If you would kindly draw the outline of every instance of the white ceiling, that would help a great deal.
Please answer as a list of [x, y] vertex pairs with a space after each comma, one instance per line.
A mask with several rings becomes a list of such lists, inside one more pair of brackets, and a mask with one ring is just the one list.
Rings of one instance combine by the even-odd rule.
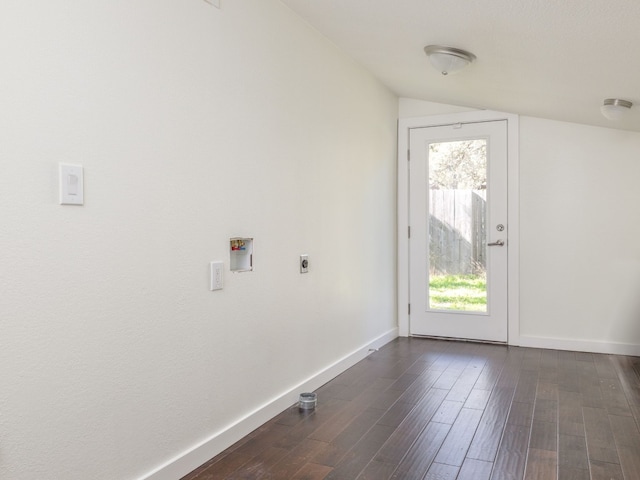
[[[470, 107], [496, 110], [532, 116], [640, 131], [640, 0], [281, 0], [289, 7], [372, 73], [399, 96]], [[455, 75], [443, 76], [431, 67], [422, 49], [428, 44], [442, 44], [465, 49], [474, 53], [478, 58], [469, 68]], [[612, 123], [601, 116], [600, 107], [605, 98], [622, 98], [635, 103], [627, 120]]]

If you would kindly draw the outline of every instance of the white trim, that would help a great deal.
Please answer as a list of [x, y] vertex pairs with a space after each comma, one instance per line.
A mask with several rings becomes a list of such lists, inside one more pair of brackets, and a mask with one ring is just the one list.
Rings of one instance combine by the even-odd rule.
[[507, 115], [508, 165], [508, 220], [509, 231], [508, 242], [509, 246], [508, 255], [508, 345], [518, 345], [520, 340], [520, 301], [520, 264], [519, 260], [520, 256], [520, 233], [519, 170], [519, 117], [515, 115]]
[[542, 337], [524, 335], [520, 337], [520, 346], [534, 348], [549, 349], [607, 354], [634, 356], [640, 356], [640, 345], [615, 342], [598, 341], [578, 339], [569, 339]]
[[182, 477], [200, 466], [257, 428], [296, 403], [300, 392], [315, 390], [369, 355], [371, 349], [377, 349], [398, 337], [398, 329], [394, 328], [374, 339], [286, 391], [211, 436], [206, 440], [182, 453], [153, 471], [142, 476], [139, 480], [174, 480]]
[[409, 296], [409, 243], [408, 238], [409, 216], [409, 183], [408, 170], [409, 130], [415, 128], [461, 123], [507, 120], [508, 161], [509, 233], [508, 268], [509, 295], [508, 304], [508, 344], [518, 346], [520, 337], [519, 324], [519, 211], [519, 117], [514, 114], [485, 110], [441, 115], [400, 119], [398, 126], [398, 253], [397, 271], [399, 336], [409, 336], [409, 316], [408, 312]]

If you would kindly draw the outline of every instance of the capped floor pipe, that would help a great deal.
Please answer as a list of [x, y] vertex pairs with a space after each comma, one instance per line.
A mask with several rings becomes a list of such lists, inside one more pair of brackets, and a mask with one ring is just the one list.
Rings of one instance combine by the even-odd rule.
[[301, 393], [299, 397], [299, 411], [309, 412], [314, 410], [317, 404], [317, 393]]

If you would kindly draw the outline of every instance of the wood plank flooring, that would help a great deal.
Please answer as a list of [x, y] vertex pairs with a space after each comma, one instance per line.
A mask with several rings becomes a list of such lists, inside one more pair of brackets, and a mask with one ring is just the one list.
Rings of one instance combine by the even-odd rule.
[[295, 405], [182, 479], [185, 480], [287, 479], [296, 480], [590, 480], [640, 480], [640, 358], [400, 337], [317, 390], [318, 406], [313, 413], [300, 413]]

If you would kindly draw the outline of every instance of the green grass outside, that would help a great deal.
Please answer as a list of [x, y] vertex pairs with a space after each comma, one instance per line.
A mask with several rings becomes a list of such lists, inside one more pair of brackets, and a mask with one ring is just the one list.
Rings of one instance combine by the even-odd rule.
[[486, 279], [484, 275], [431, 275], [429, 286], [430, 292], [430, 309], [444, 310], [475, 311], [486, 312]]

